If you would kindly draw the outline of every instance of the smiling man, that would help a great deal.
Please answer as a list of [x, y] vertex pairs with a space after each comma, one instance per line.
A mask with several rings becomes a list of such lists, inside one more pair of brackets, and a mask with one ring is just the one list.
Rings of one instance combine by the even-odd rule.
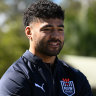
[[64, 42], [64, 29], [63, 20], [58, 18], [53, 18], [55, 19], [49, 18], [51, 19], [38, 20], [37, 22], [33, 22], [29, 24], [30, 25], [26, 27], [25, 30], [27, 36], [30, 40], [30, 47], [29, 51], [33, 54], [43, 59], [42, 60], [42, 61], [48, 63], [52, 64], [51, 65], [53, 64], [57, 54], [59, 53], [63, 46]]
[[68, 65], [63, 61], [59, 60], [57, 56], [61, 50], [64, 44], [64, 13], [60, 6], [50, 1], [44, 0], [40, 0], [38, 1], [33, 3], [28, 7], [24, 13], [24, 17], [25, 33], [29, 40], [30, 45], [29, 50], [26, 51], [16, 62], [12, 64], [2, 77], [0, 81], [0, 96], [92, 96], [92, 94], [90, 86], [86, 78], [80, 71], [73, 68]]

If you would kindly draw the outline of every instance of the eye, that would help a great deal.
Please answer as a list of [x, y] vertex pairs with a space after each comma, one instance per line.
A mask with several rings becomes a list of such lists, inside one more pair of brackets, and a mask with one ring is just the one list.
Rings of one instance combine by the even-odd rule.
[[53, 29], [51, 28], [44, 28], [43, 31], [51, 31]]
[[50, 31], [52, 29], [46, 28], [45, 27], [44, 31]]
[[58, 28], [58, 31], [64, 31], [64, 28]]

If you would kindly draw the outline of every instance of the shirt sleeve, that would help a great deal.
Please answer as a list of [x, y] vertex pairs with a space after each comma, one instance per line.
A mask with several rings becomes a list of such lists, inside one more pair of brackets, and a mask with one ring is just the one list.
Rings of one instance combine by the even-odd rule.
[[85, 76], [83, 83], [82, 88], [81, 86], [80, 96], [93, 96], [92, 92], [91, 87], [86, 77]]
[[28, 87], [28, 82], [24, 75], [21, 71], [17, 70], [16, 70], [13, 68], [9, 68], [3, 76], [0, 81], [0, 96], [30, 96], [28, 90], [29, 90]]
[[93, 96], [92, 92], [91, 87], [86, 77], [83, 73], [78, 70], [77, 74], [77, 78], [78, 82], [77, 80], [78, 84], [78, 88], [79, 88], [78, 92], [79, 96]]

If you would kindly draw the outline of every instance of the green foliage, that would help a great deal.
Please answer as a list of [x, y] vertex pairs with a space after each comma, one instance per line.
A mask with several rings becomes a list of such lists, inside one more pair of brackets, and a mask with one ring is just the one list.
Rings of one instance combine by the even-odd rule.
[[[1, 26], [0, 27], [0, 78], [2, 75], [8, 67], [22, 55], [28, 48], [29, 43], [25, 35], [24, 28], [22, 21], [23, 16], [22, 18], [21, 14], [22, 15], [16, 7], [17, 5], [15, 6], [11, 6], [11, 12], [8, 9], [6, 9], [8, 16], [7, 15], [8, 18], [6, 22]], [[13, 10], [14, 8], [14, 12]]]
[[7, 5], [6, 5], [3, 0], [0, 0], [0, 12], [2, 12], [9, 11], [7, 10], [11, 7]]
[[79, 41], [77, 45], [76, 50], [77, 50], [79, 55], [92, 56], [96, 56], [96, 50], [95, 52], [96, 48], [96, 31], [95, 33], [96, 25], [96, 11], [95, 13], [96, 7], [96, 2], [92, 2], [94, 3], [90, 3], [92, 4], [89, 6], [86, 18], [87, 18], [87, 21], [85, 22], [86, 26], [85, 25], [86, 29], [85, 27], [86, 30], [82, 30], [82, 33], [80, 37], [79, 36]]
[[[65, 35], [65, 41], [63, 51], [62, 49], [60, 56], [61, 54], [60, 58], [61, 57], [63, 56], [61, 55], [68, 54], [76, 54], [74, 55], [78, 54], [76, 50], [76, 48], [75, 48], [78, 43], [79, 39], [78, 41], [78, 36], [81, 35], [80, 29], [81, 31], [80, 25], [78, 21], [78, 15], [80, 11], [81, 7], [81, 4], [77, 2], [72, 2], [70, 3], [71, 5], [67, 8], [65, 10], [65, 19], [64, 23], [65, 29], [64, 31]], [[63, 8], [63, 5], [62, 6]]]
[[[86, 56], [96, 56], [96, 50], [95, 52], [96, 46], [96, 34], [95, 30], [96, 26], [96, 11], [95, 13], [96, 7], [96, 1], [89, 3], [89, 5], [87, 9], [86, 6], [81, 6], [83, 5], [79, 2], [72, 2], [71, 0], [70, 5], [70, 6], [65, 9], [65, 24], [64, 22], [65, 26], [65, 44], [63, 49], [60, 55], [61, 55], [62, 58], [62, 55], [67, 54], [79, 55]], [[62, 2], [62, 7], [64, 7], [63, 4]]]
[[[17, 28], [14, 28], [10, 30], [10, 32], [3, 34], [2, 33], [2, 38], [0, 44], [1, 45], [0, 48], [1, 52], [0, 53], [0, 67], [1, 71], [0, 69], [0, 75], [3, 74], [6, 69], [15, 61], [17, 60], [15, 59], [18, 59], [25, 50], [28, 49], [28, 42], [24, 35], [21, 35], [18, 33], [20, 32], [24, 34], [24, 32]], [[16, 34], [17, 33], [19, 34]]]
[[[96, 46], [96, 34], [95, 30], [96, 24], [96, 11], [95, 13], [96, 7], [96, 2], [90, 3], [88, 8], [89, 9], [85, 10], [86, 8], [79, 2], [75, 2], [72, 0], [66, 0], [70, 2], [70, 7], [69, 5], [65, 8], [65, 19], [64, 23], [65, 27], [65, 40], [64, 47], [59, 56], [62, 57], [62, 55], [67, 54], [81, 55], [88, 56], [96, 56], [96, 50], [95, 52]], [[18, 9], [18, 3], [19, 5], [21, 1], [26, 4], [27, 4], [32, 1], [30, 0], [16, 0], [18, 1], [13, 4], [15, 5], [7, 5], [4, 1], [6, 0], [1, 0], [0, 3], [0, 12], [2, 13], [6, 12], [7, 16], [6, 14], [7, 19], [5, 23], [1, 26], [0, 27], [0, 76], [2, 76], [2, 75], [9, 66], [22, 55], [25, 50], [28, 49], [29, 45], [28, 39], [26, 37], [24, 31], [24, 27], [22, 21], [22, 12], [24, 12]], [[64, 7], [63, 2], [62, 2], [61, 6]]]
[[[69, 2], [68, 7], [66, 3], [64, 6], [63, 0], [62, 0], [62, 1], [61, 5], [64, 10], [65, 8], [65, 19], [64, 23], [65, 29], [65, 40], [64, 47], [59, 56], [61, 57], [65, 54], [83, 55], [86, 56], [96, 56], [96, 31], [95, 33], [96, 25], [96, 1], [89, 3], [88, 9], [86, 11], [86, 5], [85, 7], [79, 2], [73, 2], [76, 0], [64, 0]], [[35, 0], [12, 0], [17, 2], [14, 3], [14, 5], [8, 5], [4, 2], [8, 0], [0, 0], [0, 13], [4, 13], [5, 11], [7, 19], [5, 23], [4, 21], [4, 24], [0, 25], [0, 78], [2, 75], [10, 65], [20, 57], [25, 51], [25, 50], [29, 48], [29, 44], [28, 40], [25, 35], [24, 31], [24, 27], [22, 21], [22, 14], [24, 12], [18, 9], [18, 4], [20, 4], [20, 2], [25, 2], [26, 5]], [[92, 91], [94, 92], [94, 94], [96, 93], [95, 91], [96, 89]], [[66, 8], [65, 6], [66, 4]]]

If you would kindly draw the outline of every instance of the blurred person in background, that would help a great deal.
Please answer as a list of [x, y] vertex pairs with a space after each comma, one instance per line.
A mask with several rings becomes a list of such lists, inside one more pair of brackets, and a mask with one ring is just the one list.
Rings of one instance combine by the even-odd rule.
[[2, 77], [0, 81], [0, 96], [92, 96], [92, 94], [90, 86], [85, 76], [78, 70], [71, 67], [63, 61], [59, 60], [57, 56], [63, 47], [64, 43], [64, 12], [60, 6], [50, 1], [44, 0], [40, 0], [38, 1], [33, 3], [25, 10], [24, 15], [24, 19], [25, 31], [26, 35], [29, 39], [30, 46], [28, 50], [15, 62], [11, 65]]

